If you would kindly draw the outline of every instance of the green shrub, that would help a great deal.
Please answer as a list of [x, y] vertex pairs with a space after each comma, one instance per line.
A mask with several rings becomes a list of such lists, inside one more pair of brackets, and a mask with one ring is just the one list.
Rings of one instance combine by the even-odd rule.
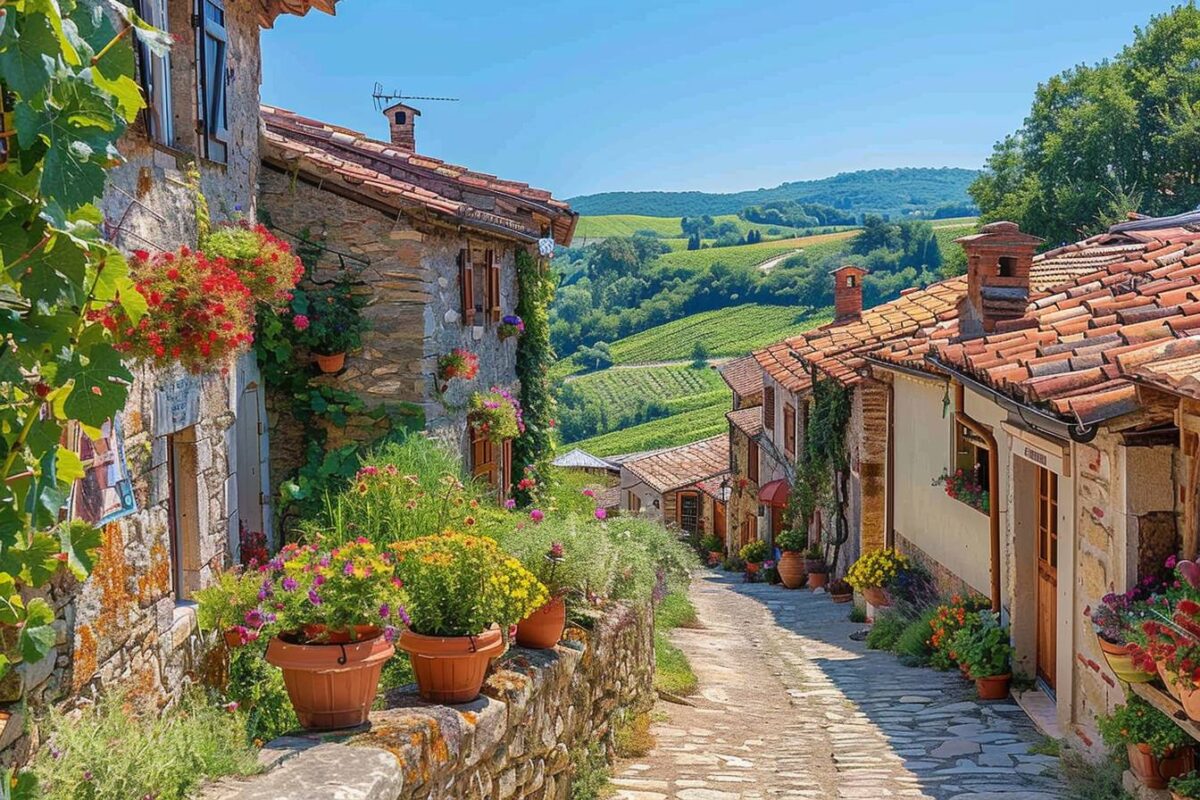
[[894, 647], [902, 662], [910, 666], [927, 666], [934, 651], [930, 643], [932, 633], [931, 623], [936, 613], [936, 608], [928, 608], [917, 619], [913, 620], [905, 627], [896, 640]]
[[243, 716], [208, 704], [198, 693], [187, 696], [179, 708], [160, 714], [151, 708], [139, 715], [131, 711], [126, 697], [114, 693], [106, 696], [97, 705], [85, 710], [78, 718], [52, 712], [48, 720], [49, 738], [32, 765], [44, 796], [49, 800], [127, 800], [150, 797], [160, 800], [184, 800], [205, 781], [228, 775], [245, 775], [259, 771], [256, 752], [247, 742]]
[[754, 540], [743, 546], [739, 551], [739, 556], [743, 561], [751, 563], [760, 563], [768, 554], [768, 547], [766, 542], [762, 540]]
[[688, 597], [685, 591], [679, 589], [669, 592], [655, 608], [655, 626], [660, 630], [668, 630], [680, 627], [692, 628], [698, 626], [698, 617], [696, 609]]
[[570, 752], [572, 766], [570, 800], [597, 800], [603, 796], [608, 784], [610, 771], [602, 743], [596, 740], [592, 740]]
[[876, 618], [868, 634], [866, 641], [868, 648], [880, 650], [893, 650], [899, 638], [909, 624], [909, 620], [905, 617], [895, 613], [880, 613]]
[[1122, 780], [1123, 773], [1127, 767], [1127, 758], [1123, 747], [1109, 753], [1107, 758], [1096, 759], [1088, 758], [1075, 751], [1066, 751], [1059, 762], [1066, 787], [1066, 799], [1071, 800], [1129, 800], [1130, 795], [1124, 791]]
[[1181, 798], [1188, 800], [1197, 800], [1200, 796], [1200, 773], [1193, 772], [1183, 777], [1171, 778], [1169, 786], [1171, 792]]
[[849, 622], [860, 624], [867, 622], [867, 614], [865, 608], [856, 605], [851, 608], [849, 615]]
[[1141, 743], [1147, 744], [1154, 755], [1160, 757], [1173, 750], [1192, 743], [1190, 737], [1167, 716], [1136, 695], [1130, 694], [1125, 705], [1118, 705], [1111, 714], [1097, 716], [1097, 724], [1106, 744], [1111, 747]]
[[[230, 653], [229, 683], [224, 692], [226, 699], [237, 703], [245, 719], [246, 736], [251, 741], [268, 742], [300, 727], [286, 691], [281, 671], [266, 662], [264, 657], [267, 641], [260, 639], [248, 645], [232, 649]], [[392, 662], [409, 660], [392, 658]]]

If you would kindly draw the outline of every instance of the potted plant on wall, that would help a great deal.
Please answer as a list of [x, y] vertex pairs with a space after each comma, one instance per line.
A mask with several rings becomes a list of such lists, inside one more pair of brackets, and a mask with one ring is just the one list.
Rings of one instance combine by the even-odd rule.
[[849, 583], [843, 579], [839, 578], [829, 582], [827, 586], [827, 590], [833, 602], [841, 604], [848, 603], [853, 599], [853, 590]]
[[909, 568], [908, 558], [892, 549], [879, 549], [863, 555], [851, 566], [846, 575], [846, 579], [854, 589], [862, 593], [868, 602], [873, 606], [881, 608], [889, 606], [891, 602], [886, 589], [903, 571]]
[[505, 340], [509, 338], [523, 334], [525, 330], [525, 325], [523, 320], [517, 315], [510, 314], [503, 316], [498, 327], [498, 335], [501, 340]]
[[408, 628], [400, 633], [399, 645], [410, 658], [421, 697], [433, 703], [464, 703], [475, 699], [479, 694], [489, 661], [505, 649], [500, 630], [525, 618], [549, 600], [547, 589], [515, 558], [502, 552], [490, 538], [452, 533], [422, 537], [392, 545], [396, 556], [396, 574], [403, 582], [410, 619]]
[[1109, 667], [1118, 679], [1127, 683], [1144, 683], [1154, 680], [1156, 672], [1142, 669], [1136, 664], [1133, 655], [1137, 646], [1128, 641], [1129, 632], [1143, 616], [1138, 610], [1138, 605], [1129, 593], [1110, 593], [1104, 596], [1097, 607], [1084, 612], [1091, 617], [1096, 633], [1099, 646]]
[[776, 543], [782, 552], [777, 568], [783, 585], [788, 589], [798, 589], [805, 581], [805, 563], [802, 554], [807, 545], [807, 537], [806, 533], [793, 527], [781, 532], [777, 538]]
[[521, 404], [511, 393], [500, 387], [492, 387], [488, 392], [477, 392], [471, 396], [469, 403], [468, 418], [472, 426], [484, 436], [494, 442], [514, 439], [525, 431]]
[[1111, 747], [1124, 745], [1127, 750], [1131, 771], [1147, 788], [1165, 790], [1172, 779], [1182, 777], [1192, 772], [1196, 764], [1190, 737], [1168, 717], [1135, 695], [1130, 695], [1124, 705], [1118, 705], [1112, 714], [1098, 716], [1097, 723], [1105, 742]]
[[979, 698], [986, 700], [1000, 700], [1008, 696], [1011, 679], [1011, 663], [1012, 647], [1010, 643], [1008, 628], [1000, 625], [998, 614], [990, 612], [980, 612], [978, 626], [963, 627], [953, 635], [953, 648], [957, 659], [975, 682]]
[[301, 334], [301, 341], [313, 353], [314, 359], [320, 371], [327, 374], [339, 372], [343, 368], [346, 354], [361, 347], [363, 334], [368, 326], [361, 314], [362, 300], [354, 294], [350, 280], [338, 280], [329, 285], [317, 287], [304, 293], [302, 302], [292, 304], [295, 314], [304, 316], [308, 322]]
[[375, 696], [382, 666], [393, 654], [394, 620], [404, 614], [389, 555], [378, 551], [371, 543], [361, 540], [327, 551], [315, 545], [287, 545], [257, 573], [248, 573], [245, 579], [257, 582], [257, 605], [243, 615], [246, 627], [270, 637], [265, 659], [282, 670], [285, 685], [301, 726], [312, 729], [336, 729], [365, 723]]
[[724, 543], [722, 539], [714, 534], [709, 533], [701, 537], [700, 542], [700, 548], [702, 552], [706, 554], [707, 562], [709, 566], [715, 566], [720, 563], [724, 555]]
[[566, 598], [571, 588], [566, 575], [560, 576], [560, 569], [566, 559], [565, 548], [561, 542], [553, 542], [543, 556], [539, 568], [529, 570], [545, 585], [549, 595], [548, 600], [517, 624], [516, 641], [521, 646], [536, 649], [552, 649], [561, 639], [566, 624]]
[[767, 543], [762, 540], [754, 540], [743, 546], [739, 551], [739, 556], [745, 564], [745, 570], [748, 577], [752, 578], [757, 573], [764, 558], [766, 558], [768, 551]]
[[437, 387], [440, 392], [445, 392], [451, 379], [460, 379], [466, 381], [473, 381], [479, 372], [479, 363], [478, 356], [464, 348], [454, 348], [451, 352], [438, 357], [436, 372]]

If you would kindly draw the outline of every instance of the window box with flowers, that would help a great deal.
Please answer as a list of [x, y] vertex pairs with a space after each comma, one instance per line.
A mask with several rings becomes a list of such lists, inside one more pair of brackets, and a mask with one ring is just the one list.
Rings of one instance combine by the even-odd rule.
[[524, 432], [523, 414], [519, 401], [508, 391], [499, 387], [492, 387], [487, 393], [474, 393], [469, 402], [468, 420], [475, 430], [494, 443], [498, 443], [515, 438]]
[[967, 472], [960, 468], [951, 473], [947, 470], [933, 480], [932, 486], [942, 486], [947, 496], [959, 501], [984, 514], [989, 513], [989, 501], [988, 490], [979, 482], [977, 472]]

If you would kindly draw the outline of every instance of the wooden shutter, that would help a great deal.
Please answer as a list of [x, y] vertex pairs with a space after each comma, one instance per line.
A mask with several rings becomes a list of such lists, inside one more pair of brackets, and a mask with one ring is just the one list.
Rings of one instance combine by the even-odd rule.
[[512, 479], [513, 459], [512, 440], [505, 440], [503, 444], [503, 478], [502, 495], [501, 499], [507, 498], [510, 494], [512, 490]]
[[470, 248], [462, 248], [459, 255], [459, 279], [463, 321], [464, 325], [473, 325], [475, 320], [475, 311], [473, 278], [474, 278], [470, 252]]
[[486, 271], [488, 278], [487, 296], [489, 313], [493, 322], [499, 322], [501, 318], [501, 273], [499, 261], [497, 260], [493, 249], [486, 249], [485, 254]]
[[227, 86], [228, 40], [225, 24], [224, 0], [202, 0], [199, 23], [200, 49], [201, 63], [199, 80], [204, 107], [201, 119], [205, 135], [205, 154], [211, 161], [227, 162], [229, 144]]
[[784, 425], [785, 450], [788, 455], [795, 455], [796, 449], [796, 414], [795, 407], [790, 404], [785, 404], [783, 421]]
[[757, 485], [759, 481], [759, 449], [757, 443], [754, 439], [750, 439], [748, 443], [746, 472], [748, 480]]
[[763, 425], [765, 429], [773, 431], [775, 427], [775, 391], [773, 386], [764, 386], [763, 403]]

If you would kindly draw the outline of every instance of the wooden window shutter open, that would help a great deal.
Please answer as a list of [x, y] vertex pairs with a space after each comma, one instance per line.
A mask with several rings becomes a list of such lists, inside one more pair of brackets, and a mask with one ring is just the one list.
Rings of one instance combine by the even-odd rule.
[[513, 481], [512, 469], [513, 461], [513, 457], [512, 440], [505, 440], [503, 444], [503, 460], [502, 464], [503, 472], [502, 499], [506, 498], [511, 494]]
[[500, 266], [493, 249], [486, 249], [485, 256], [488, 279], [488, 308], [493, 322], [499, 322], [501, 318], [501, 275]]
[[475, 311], [473, 281], [473, 270], [469, 248], [462, 248], [459, 255], [459, 277], [462, 311], [464, 325], [474, 325]]
[[773, 431], [775, 427], [775, 393], [773, 385], [764, 387], [763, 404], [763, 425], [765, 429]]

